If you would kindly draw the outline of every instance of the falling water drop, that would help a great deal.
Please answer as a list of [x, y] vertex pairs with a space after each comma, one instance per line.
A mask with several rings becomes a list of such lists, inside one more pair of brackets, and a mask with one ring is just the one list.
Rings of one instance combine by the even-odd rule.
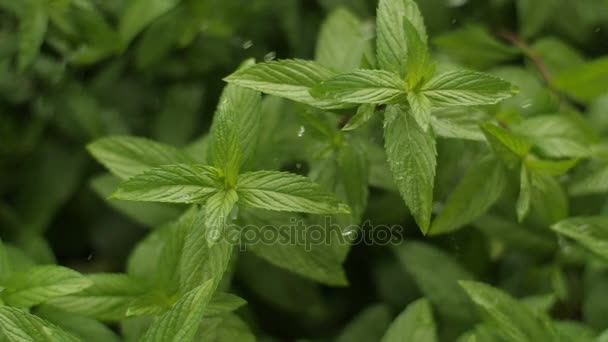
[[251, 48], [254, 45], [252, 40], [248, 40], [246, 41], [242, 44], [242, 48], [246, 50], [247, 49]]
[[276, 52], [273, 51], [268, 53], [263, 58], [265, 62], [269, 62], [275, 59], [276, 57]]
[[298, 137], [303, 137], [303, 134], [304, 136], [306, 130], [304, 126], [300, 126], [297, 134]]

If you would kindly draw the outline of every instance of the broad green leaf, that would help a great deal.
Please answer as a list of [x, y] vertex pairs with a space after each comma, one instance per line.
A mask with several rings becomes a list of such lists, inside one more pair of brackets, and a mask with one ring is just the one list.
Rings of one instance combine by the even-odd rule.
[[373, 117], [375, 113], [376, 107], [375, 105], [367, 104], [363, 104], [358, 107], [356, 114], [350, 118], [346, 125], [341, 130], [347, 131], [354, 130], [362, 126], [366, 123]]
[[[233, 189], [229, 189], [218, 192], [209, 198], [205, 206], [205, 225], [208, 231], [211, 235], [210, 238], [220, 239], [224, 233], [228, 219], [228, 217], [235, 206], [238, 200], [237, 192]], [[215, 242], [210, 239], [210, 243]]]
[[317, 42], [316, 49], [315, 60], [322, 65], [340, 72], [347, 72], [360, 67], [362, 62], [364, 53], [369, 43], [364, 34], [363, 25], [357, 17], [347, 9], [343, 8], [339, 8], [330, 13], [321, 26]]
[[395, 73], [404, 78], [407, 71], [408, 49], [406, 34], [404, 30], [404, 18], [410, 22], [415, 27], [422, 42], [426, 44], [427, 36], [422, 16], [415, 1], [411, 0], [380, 0], [378, 5], [377, 16], [377, 59], [380, 67], [385, 70]]
[[434, 70], [434, 66], [430, 64], [430, 56], [427, 45], [426, 39], [422, 40], [416, 28], [406, 17], [403, 20], [405, 35], [407, 42], [407, 67], [406, 78], [409, 91], [415, 91], [425, 83], [433, 76]]
[[556, 75], [552, 83], [557, 89], [578, 100], [587, 103], [608, 91], [608, 57], [603, 57], [566, 70]]
[[487, 122], [480, 124], [481, 129], [485, 135], [491, 147], [499, 158], [501, 158], [510, 168], [517, 166], [522, 158], [526, 156], [532, 147], [526, 138], [513, 133], [499, 126]]
[[472, 222], [490, 209], [499, 198], [503, 192], [506, 186], [506, 176], [504, 167], [495, 159], [486, 157], [479, 161], [470, 168], [460, 182], [448, 197], [444, 206], [439, 214], [433, 222], [429, 231], [429, 235], [436, 235], [451, 232], [460, 228]]
[[2, 306], [0, 309], [0, 330], [5, 336], [7, 341], [16, 342], [77, 342], [81, 340], [75, 336], [70, 334], [50, 323], [49, 323], [38, 317], [21, 310], [7, 306]]
[[419, 92], [409, 92], [407, 96], [408, 102], [410, 106], [411, 113], [418, 124], [425, 132], [427, 131], [429, 126], [432, 119], [431, 113], [432, 109], [432, 105], [430, 101], [423, 93]]
[[528, 213], [531, 204], [532, 188], [529, 172], [524, 164], [522, 164], [520, 172], [520, 186], [519, 195], [516, 204], [516, 209], [517, 217], [519, 222], [523, 222]]
[[193, 341], [204, 313], [203, 312], [212, 296], [215, 282], [211, 279], [190, 291], [183, 296], [173, 305], [171, 309], [156, 320], [142, 338], [141, 341], [155, 341], [164, 342], [171, 341], [180, 342]]
[[335, 72], [315, 62], [295, 59], [291, 60], [284, 60], [258, 64], [239, 70], [224, 79], [226, 82], [235, 84], [239, 86], [259, 91], [268, 94], [277, 96], [323, 109], [336, 109], [343, 108], [348, 106], [333, 100], [322, 99], [316, 99], [310, 95], [309, 90], [321, 82], [335, 76]]
[[514, 88], [510, 83], [499, 78], [488, 74], [464, 70], [453, 70], [435, 76], [427, 83], [423, 86], [421, 90], [431, 101], [434, 107], [467, 106], [471, 106], [495, 104], [512, 96], [514, 92]]
[[323, 99], [327, 98], [347, 103], [368, 104], [382, 104], [399, 102], [405, 95], [405, 82], [400, 79], [397, 75], [386, 71], [380, 70], [360, 69], [333, 77], [323, 81], [317, 86], [311, 89], [310, 94], [315, 97]]
[[211, 128], [211, 138], [209, 150], [209, 159], [225, 174], [227, 182], [233, 185], [241, 167], [248, 167], [252, 162], [257, 146], [260, 127], [260, 113], [261, 97], [258, 92], [232, 85], [228, 85], [224, 88]]
[[151, 23], [159, 17], [167, 12], [179, 4], [180, 0], [154, 0], [150, 1], [144, 0], [135, 0], [128, 3], [124, 10], [120, 19], [119, 27], [119, 31], [124, 44], [128, 44], [137, 35]]
[[213, 296], [210, 301], [205, 308], [203, 315], [205, 317], [209, 317], [221, 315], [234, 311], [246, 304], [247, 302], [243, 299], [235, 295], [228, 293], [215, 292]]
[[347, 324], [339, 336], [334, 340], [337, 342], [356, 342], [379, 341], [382, 337], [386, 329], [389, 325], [391, 319], [389, 310], [385, 306], [378, 304], [367, 308], [355, 316], [355, 318]]
[[118, 342], [122, 340], [107, 326], [93, 319], [73, 314], [67, 312], [48, 305], [45, 305], [36, 309], [36, 315], [70, 333], [84, 341], [97, 342]]
[[68, 296], [64, 296], [53, 300], [47, 303], [63, 310], [80, 315], [105, 321], [114, 321], [124, 319], [129, 305], [134, 299], [146, 293], [147, 287], [135, 278], [124, 274], [105, 274], [101, 273], [87, 276], [94, 284], [83, 291]]
[[524, 160], [525, 165], [533, 172], [543, 173], [555, 176], [559, 176], [564, 174], [577, 165], [578, 161], [577, 159], [573, 159], [559, 160], [556, 161], [552, 160], [544, 160], [535, 158], [530, 155]]
[[92, 285], [91, 281], [79, 273], [70, 269], [60, 266], [46, 265], [32, 267], [26, 271], [14, 273], [9, 277], [3, 285], [6, 289], [0, 293], [2, 300], [6, 303], [12, 306], [26, 308], [49, 301], [49, 300], [78, 292]]
[[[267, 212], [255, 209], [248, 209], [242, 211], [242, 225], [248, 229], [241, 230], [241, 234], [245, 234], [245, 247], [264, 260], [276, 266], [315, 281], [334, 286], [345, 286], [347, 282], [341, 262], [330, 244], [325, 243], [326, 239], [319, 245], [318, 240], [310, 241], [311, 234], [307, 232], [303, 217], [298, 217], [302, 223], [297, 225], [294, 230], [293, 222], [294, 216], [290, 213]], [[277, 238], [264, 244], [254, 239], [250, 244], [248, 236], [252, 231], [252, 227], [257, 227], [255, 231], [258, 237], [269, 236]], [[331, 227], [325, 227], [323, 233], [328, 234], [332, 233]], [[320, 231], [315, 228], [315, 233]], [[341, 230], [337, 233], [341, 234]]]
[[524, 120], [514, 127], [514, 131], [530, 140], [543, 155], [554, 158], [573, 158], [586, 157], [591, 154], [591, 149], [589, 145], [595, 141], [594, 133], [590, 133], [588, 129], [573, 117], [569, 117], [564, 115], [542, 115]]
[[421, 342], [433, 342], [438, 341], [434, 319], [433, 318], [431, 306], [427, 299], [420, 299], [408, 305], [408, 306], [393, 322], [380, 342], [418, 341]]
[[172, 146], [159, 143], [145, 138], [124, 136], [117, 136], [113, 137], [108, 137], [97, 140], [87, 146], [88, 151], [101, 163], [105, 166], [115, 175], [123, 179], [127, 179], [140, 174], [145, 171], [158, 166], [172, 164], [192, 162], [193, 159]]
[[368, 188], [368, 179], [369, 167], [368, 154], [363, 144], [353, 139], [349, 139], [340, 149], [337, 153], [336, 159], [337, 163], [337, 172], [340, 178], [339, 181], [342, 185], [342, 189], [345, 195], [345, 199], [352, 211], [352, 215], [358, 223], [367, 206], [369, 189]]
[[19, 25], [19, 34], [18, 57], [17, 61], [19, 71], [25, 71], [31, 65], [38, 56], [41, 47], [45, 37], [49, 20], [47, 6], [44, 0], [27, 1]]
[[594, 217], [575, 217], [566, 219], [551, 226], [551, 229], [567, 237], [576, 241], [589, 250], [598, 255], [608, 259], [608, 218], [600, 216]]
[[429, 227], [432, 207], [434, 180], [436, 170], [436, 150], [435, 141], [432, 131], [424, 132], [412, 116], [397, 105], [387, 107], [385, 115], [385, 147], [390, 168], [401, 195], [423, 233], [427, 233]]
[[499, 40], [485, 28], [476, 24], [469, 24], [460, 29], [450, 30], [437, 36], [432, 41], [439, 50], [447, 54], [467, 66], [483, 69], [510, 61], [517, 57], [520, 53], [516, 48], [505, 44]]
[[502, 291], [482, 283], [470, 281], [460, 281], [460, 284], [465, 290], [484, 315], [489, 322], [492, 322], [498, 333], [504, 338], [515, 341], [552, 341], [554, 336], [553, 331], [535, 314], [524, 305]]
[[436, 135], [440, 137], [478, 141], [485, 141], [485, 137], [480, 128], [479, 127], [479, 123], [487, 119], [487, 115], [482, 111], [476, 111], [469, 108], [453, 108], [434, 111], [431, 117], [431, 124]]
[[168, 204], [152, 203], [146, 203], [108, 200], [112, 193], [120, 185], [120, 179], [110, 174], [104, 174], [94, 177], [91, 181], [91, 186], [96, 193], [110, 206], [123, 214], [137, 223], [147, 227], [154, 228], [173, 220], [177, 218], [181, 212], [180, 207]]
[[472, 280], [472, 275], [456, 262], [454, 258], [440, 250], [425, 244], [417, 242], [411, 242], [392, 248], [402, 266], [412, 275], [421, 292], [436, 306], [437, 310], [448, 316], [465, 322], [474, 320], [476, 316], [474, 308], [466, 295], [458, 285], [457, 280]]
[[596, 170], [592, 171], [580, 178], [575, 180], [570, 186], [569, 191], [571, 194], [576, 196], [594, 194], [608, 192], [608, 164]]
[[584, 57], [581, 52], [560, 39], [553, 37], [547, 37], [536, 40], [531, 48], [542, 60], [544, 65], [548, 70], [550, 74], [557, 74], [565, 70], [584, 63], [585, 61]]
[[333, 194], [323, 191], [319, 186], [306, 177], [285, 172], [273, 171], [259, 171], [255, 172], [251, 172], [240, 175], [237, 186], [237, 190], [239, 197], [239, 203], [250, 207], [280, 211], [289, 211], [311, 213], [315, 214], [350, 213], [350, 208], [346, 205], [337, 200]]
[[124, 181], [113, 194], [111, 198], [126, 200], [177, 203], [204, 203], [210, 197], [223, 187], [222, 177], [220, 171], [215, 168], [198, 164], [176, 164], [157, 167]]

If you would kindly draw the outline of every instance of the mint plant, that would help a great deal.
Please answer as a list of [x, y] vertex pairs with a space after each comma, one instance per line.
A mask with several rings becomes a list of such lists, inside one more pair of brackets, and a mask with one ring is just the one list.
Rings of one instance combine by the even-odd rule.
[[608, 70], [607, 57], [608, 5], [605, 1], [527, 0], [476, 1], [402, 0], [258, 0], [246, 7], [241, 0], [103, 1], [77, 0], [0, 1], [0, 341], [366, 341], [567, 341], [602, 342], [608, 335], [608, 240], [606, 231]]

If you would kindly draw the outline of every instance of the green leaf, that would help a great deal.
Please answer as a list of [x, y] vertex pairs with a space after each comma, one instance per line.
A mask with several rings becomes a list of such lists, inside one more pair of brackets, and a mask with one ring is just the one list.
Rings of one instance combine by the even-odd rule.
[[596, 170], [592, 171], [580, 178], [575, 180], [571, 185], [569, 189], [570, 194], [577, 196], [602, 193], [608, 192], [608, 164]]
[[207, 199], [217, 192], [223, 185], [222, 179], [220, 171], [215, 168], [198, 164], [178, 164], [163, 166], [151, 169], [139, 175], [133, 177], [122, 183], [111, 197], [124, 200], [178, 203], [205, 203]]
[[105, 274], [101, 273], [87, 276], [93, 283], [93, 285], [80, 292], [52, 300], [49, 304], [69, 312], [80, 315], [105, 321], [115, 321], [125, 319], [127, 308], [134, 299], [146, 293], [147, 289], [142, 283], [135, 278], [124, 274]]
[[319, 84], [319, 83], [336, 75], [335, 72], [315, 62], [295, 59], [291, 60], [284, 60], [258, 64], [239, 70], [224, 79], [226, 82], [235, 84], [239, 86], [259, 91], [264, 93], [281, 97], [323, 109], [336, 109], [350, 107], [333, 100], [322, 99], [317, 99], [311, 96], [309, 92], [311, 88]]
[[399, 102], [405, 95], [405, 84], [396, 74], [381, 70], [360, 69], [347, 73], [338, 75], [321, 82], [318, 86], [312, 88], [310, 92], [312, 96], [323, 99], [327, 98], [348, 103], [364, 104], [368, 103], [373, 104], [382, 104]]
[[363, 144], [353, 139], [351, 139], [341, 147], [336, 156], [338, 174], [340, 178], [340, 182], [342, 186], [347, 204], [350, 206], [353, 216], [357, 222], [359, 222], [367, 206], [369, 190], [368, 188], [369, 168], [368, 154]]
[[476, 316], [474, 308], [467, 296], [458, 285], [457, 280], [468, 280], [473, 278], [471, 274], [456, 262], [455, 258], [436, 248], [423, 243], [411, 242], [394, 247], [393, 250], [402, 266], [410, 273], [422, 293], [436, 306], [437, 310], [449, 317], [466, 322], [474, 320]]
[[362, 62], [365, 50], [368, 48], [368, 41], [364, 35], [363, 29], [363, 25], [357, 17], [347, 9], [343, 8], [338, 8], [329, 14], [327, 18], [321, 26], [319, 35], [317, 40], [315, 60], [322, 65], [340, 72], [346, 72], [360, 67]]
[[568, 69], [556, 75], [555, 76], [552, 83], [554, 87], [572, 97], [582, 102], [587, 103], [608, 91], [608, 57], [603, 57]]
[[427, 45], [426, 39], [423, 41], [417, 31], [417, 30], [407, 18], [404, 18], [403, 21], [405, 34], [407, 41], [407, 50], [408, 55], [407, 60], [407, 68], [406, 77], [409, 91], [415, 90], [430, 79], [434, 72], [434, 66], [430, 64], [430, 56]]
[[409, 92], [407, 96], [408, 102], [410, 106], [411, 113], [418, 124], [426, 132], [429, 126], [432, 119], [431, 113], [432, 109], [432, 105], [430, 101], [423, 93], [419, 92]]
[[503, 243], [511, 248], [525, 251], [531, 253], [552, 253], [555, 249], [555, 239], [551, 236], [546, 235], [544, 231], [537, 231], [528, 227], [520, 225], [510, 219], [504, 219], [500, 217], [491, 215], [485, 215], [474, 222], [473, 226], [485, 234], [489, 238]]
[[431, 306], [427, 299], [420, 299], [408, 305], [408, 306], [393, 322], [380, 342], [418, 341], [421, 342], [433, 342], [438, 341], [434, 319], [433, 318]]
[[380, 0], [378, 5], [377, 16], [377, 59], [381, 68], [399, 75], [404, 78], [407, 71], [408, 49], [406, 34], [404, 27], [404, 18], [408, 21], [415, 27], [422, 42], [426, 44], [427, 36], [422, 16], [415, 1], [411, 0]]
[[220, 239], [225, 230], [228, 217], [235, 206], [238, 200], [237, 192], [233, 189], [228, 189], [230, 190], [219, 191], [208, 199], [205, 208], [205, 225], [212, 238]]
[[229, 85], [224, 88], [211, 128], [211, 138], [208, 158], [213, 162], [215, 166], [222, 170], [229, 184], [233, 186], [241, 166], [247, 166], [252, 162], [257, 145], [259, 132], [261, 96], [258, 92], [246, 89], [233, 85]]
[[83, 341], [92, 342], [118, 342], [122, 340], [107, 326], [95, 320], [81, 316], [75, 315], [48, 305], [40, 306], [36, 311], [36, 315], [53, 324], [78, 337]]
[[494, 152], [510, 167], [514, 167], [518, 165], [522, 158], [526, 156], [532, 147], [526, 138], [513, 133], [499, 126], [489, 123], [482, 123], [480, 126]]
[[238, 341], [239, 342], [255, 342], [256, 338], [246, 323], [234, 314], [230, 314], [210, 319], [203, 320], [198, 332], [199, 340], [203, 340], [211, 342]]
[[431, 124], [436, 135], [440, 137], [478, 141], [485, 141], [485, 137], [479, 127], [479, 123], [487, 118], [485, 112], [477, 110], [472, 110], [468, 108], [452, 108], [435, 111], [434, 110], [431, 119]]
[[346, 326], [342, 332], [335, 341], [338, 342], [356, 342], [379, 341], [382, 337], [386, 329], [389, 325], [391, 319], [389, 310], [384, 306], [378, 304], [367, 308], [361, 312], [350, 322]]
[[119, 31], [125, 45], [127, 44], [137, 35], [151, 23], [159, 17], [167, 12], [179, 4], [180, 0], [154, 0], [150, 1], [142, 0], [135, 0], [128, 3], [124, 10], [120, 19], [119, 27]]
[[247, 302], [243, 299], [233, 294], [227, 293], [216, 292], [213, 296], [210, 301], [205, 308], [203, 315], [205, 317], [209, 317], [221, 315], [234, 311], [246, 304]]
[[315, 214], [350, 213], [350, 209], [347, 205], [340, 202], [333, 194], [323, 191], [319, 186], [306, 177], [285, 172], [273, 171], [259, 171], [255, 172], [251, 172], [240, 175], [237, 186], [237, 190], [241, 204], [252, 207], [257, 208], [280, 211], [289, 211], [310, 213]]
[[110, 206], [137, 223], [147, 227], [154, 228], [173, 220], [177, 218], [181, 211], [179, 207], [172, 205], [157, 203], [146, 203], [122, 201], [115, 201], [107, 199], [120, 184], [120, 179], [110, 174], [104, 174], [94, 177], [91, 181], [91, 186], [95, 192], [100, 197]]
[[451, 232], [463, 227], [472, 222], [490, 209], [499, 198], [503, 192], [506, 186], [506, 176], [504, 168], [495, 158], [483, 158], [469, 169], [463, 178], [449, 196], [442, 210], [433, 222], [429, 231], [429, 235], [436, 235]]
[[532, 191], [532, 187], [529, 173], [525, 165], [522, 163], [520, 174], [520, 189], [518, 198], [516, 204], [516, 209], [517, 217], [519, 222], [523, 222], [530, 208], [531, 202]]
[[[290, 213], [268, 212], [255, 209], [242, 210], [242, 226], [247, 227], [256, 226], [258, 236], [274, 236], [278, 238], [268, 243], [261, 243], [257, 241], [252, 241], [244, 246], [258, 256], [271, 264], [299, 275], [324, 284], [335, 286], [344, 286], [348, 283], [342, 267], [342, 263], [330, 244], [317, 244], [310, 240], [310, 235], [302, 217], [295, 216]], [[334, 233], [327, 226], [323, 233], [327, 234]], [[299, 218], [299, 223], [294, 227], [293, 218]], [[250, 227], [240, 233], [249, 235]], [[243, 238], [248, 242], [247, 235]]]
[[373, 117], [375, 113], [376, 107], [375, 105], [368, 104], [364, 104], [359, 106], [355, 115], [351, 117], [347, 123], [341, 130], [346, 131], [354, 130], [362, 126], [366, 123]]
[[497, 103], [512, 96], [514, 92], [514, 88], [510, 83], [499, 78], [488, 74], [464, 70], [454, 70], [434, 76], [430, 81], [423, 86], [421, 90], [431, 101], [434, 107], [467, 106], [489, 105]]
[[552, 176], [545, 174], [535, 173], [531, 175], [532, 193], [532, 207], [540, 219], [544, 224], [549, 225], [561, 220], [567, 217], [569, 208], [568, 198], [560, 183]]
[[18, 309], [3, 305], [0, 309], [0, 332], [2, 332], [8, 341], [15, 342], [77, 342], [81, 340], [36, 316], [30, 314]]
[[533, 172], [549, 174], [549, 175], [558, 176], [562, 175], [566, 173], [575, 166], [576, 166], [579, 160], [575, 159], [559, 160], [558, 161], [537, 159], [529, 155], [524, 161], [525, 165]]
[[50, 265], [32, 267], [26, 271], [14, 273], [9, 277], [3, 285], [6, 289], [0, 294], [4, 302], [12, 306], [25, 308], [49, 301], [49, 300], [78, 292], [92, 285], [91, 281], [77, 272], [65, 267]]
[[205, 308], [210, 300], [213, 293], [214, 285], [214, 281], [211, 279], [190, 291], [183, 296], [174, 304], [170, 310], [161, 316], [155, 321], [142, 338], [141, 341], [154, 341], [165, 342], [169, 341], [182, 342], [193, 341], [199, 326]]
[[520, 53], [517, 48], [505, 44], [499, 40], [484, 27], [477, 24], [468, 24], [461, 28], [453, 30], [451, 29], [433, 39], [433, 43], [441, 51], [465, 65], [470, 67], [484, 69], [510, 61], [517, 57]]
[[551, 19], [555, 15], [555, 11], [561, 7], [559, 0], [549, 0], [541, 2], [530, 0], [517, 0], [517, 10], [519, 21], [521, 35], [526, 38], [532, 37], [539, 33], [543, 28]]
[[551, 226], [551, 229], [569, 238], [574, 240], [592, 252], [604, 258], [608, 259], [608, 218], [600, 216], [594, 217], [573, 217], [559, 222]]
[[169, 145], [159, 143], [145, 138], [124, 136], [116, 136], [102, 138], [90, 143], [87, 148], [91, 155], [110, 170], [113, 174], [123, 179], [127, 179], [139, 174], [152, 168], [163, 165], [193, 162], [192, 158], [181, 152], [177, 149]]
[[488, 321], [492, 322], [498, 333], [504, 338], [515, 341], [550, 341], [554, 340], [554, 334], [546, 324], [524, 305], [502, 291], [482, 283], [470, 281], [460, 281], [460, 284], [483, 313]]
[[429, 228], [433, 197], [434, 180], [436, 169], [436, 152], [435, 140], [431, 131], [425, 133], [411, 115], [398, 106], [388, 106], [385, 115], [385, 147], [389, 164], [393, 177], [406, 204], [410, 210], [422, 232], [427, 233]]
[[19, 71], [25, 71], [33, 62], [37, 58], [44, 40], [47, 31], [48, 21], [49, 20], [45, 1], [39, 0], [27, 1], [24, 10], [23, 16], [20, 21], [19, 28], [19, 38], [17, 63]]

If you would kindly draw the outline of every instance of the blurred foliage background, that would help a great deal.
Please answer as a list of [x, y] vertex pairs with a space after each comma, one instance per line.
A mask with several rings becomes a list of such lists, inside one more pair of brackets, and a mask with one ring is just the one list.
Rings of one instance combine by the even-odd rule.
[[[347, 7], [372, 26], [376, 0], [183, 0], [161, 1], [81, 0], [0, 0], [0, 236], [41, 263], [58, 263], [85, 272], [124, 272], [126, 259], [135, 244], [148, 234], [147, 224], [126, 217], [105, 201], [104, 184], [96, 177], [103, 169], [86, 153], [85, 144], [107, 135], [138, 135], [184, 148], [207, 131], [225, 78], [248, 56], [261, 60], [312, 57], [319, 26], [327, 14], [338, 7]], [[435, 54], [444, 61], [494, 73], [520, 86], [520, 94], [502, 105], [502, 114], [529, 116], [560, 108], [555, 93], [567, 93], [571, 107], [586, 114], [596, 132], [608, 133], [608, 0], [419, 0]], [[370, 304], [384, 302], [392, 312], [400, 312], [407, 303], [421, 295], [411, 275], [385, 247], [356, 245], [345, 263], [350, 288], [326, 288], [250, 257], [239, 260], [240, 274], [232, 287], [250, 302], [244, 314], [257, 323], [257, 329], [281, 340], [332, 335]], [[563, 292], [554, 314], [563, 319], [582, 320], [598, 331], [608, 328], [608, 270], [584, 263], [554, 259], [554, 240], [518, 241], [516, 237], [505, 238], [516, 248], [504, 253], [503, 244], [484, 238], [488, 231], [468, 229], [443, 237], [424, 239], [445, 251], [477, 277], [498, 285], [517, 295], [529, 295], [547, 288]], [[400, 224], [411, 228], [411, 238], [421, 239], [398, 194], [373, 188], [366, 215], [375, 224]], [[437, 193], [450, 189], [466, 165], [465, 142], [449, 141], [440, 148], [454, 153], [441, 153]], [[573, 212], [607, 213], [606, 194], [586, 196], [570, 203]], [[547, 84], [548, 77], [595, 59], [602, 64], [564, 84]], [[405, 256], [403, 261], [422, 272], [443, 263], [423, 248]], [[280, 136], [296, 145], [298, 122], [289, 122], [266, 134]], [[282, 168], [293, 168], [300, 161], [283, 152], [280, 162]]]

